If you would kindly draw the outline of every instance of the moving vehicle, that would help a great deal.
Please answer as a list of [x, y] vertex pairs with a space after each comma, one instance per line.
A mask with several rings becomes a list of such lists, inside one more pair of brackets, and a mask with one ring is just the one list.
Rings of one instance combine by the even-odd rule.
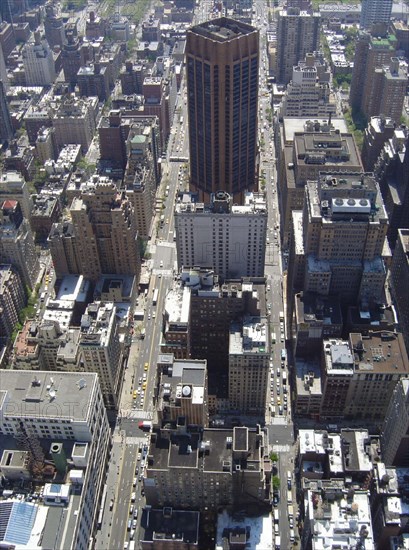
[[139, 429], [141, 429], [145, 431], [150, 430], [152, 427], [152, 421], [148, 421], [147, 420], [143, 421], [140, 421], [138, 425]]
[[155, 306], [157, 303], [158, 297], [158, 293], [160, 291], [156, 288], [153, 293], [152, 304]]
[[147, 362], [145, 362], [144, 367], [144, 371], [148, 371], [149, 367], [149, 363]]

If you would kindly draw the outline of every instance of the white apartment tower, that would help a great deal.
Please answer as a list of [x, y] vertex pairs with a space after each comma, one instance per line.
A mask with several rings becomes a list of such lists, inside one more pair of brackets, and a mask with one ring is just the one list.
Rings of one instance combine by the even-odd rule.
[[180, 268], [192, 268], [197, 266], [208, 267], [214, 270], [217, 275], [223, 279], [232, 278], [264, 276], [264, 272], [267, 220], [267, 206], [263, 194], [245, 193], [245, 200], [242, 206], [232, 205], [232, 196], [222, 190], [211, 195], [211, 200], [210, 204], [196, 202], [193, 194], [184, 194], [175, 207], [175, 224], [178, 264]]
[[27, 85], [32, 86], [47, 86], [52, 84], [56, 77], [55, 65], [52, 51], [46, 40], [42, 40], [39, 32], [36, 32], [34, 36], [34, 43], [32, 42], [28, 43], [23, 50], [23, 61], [25, 72]]

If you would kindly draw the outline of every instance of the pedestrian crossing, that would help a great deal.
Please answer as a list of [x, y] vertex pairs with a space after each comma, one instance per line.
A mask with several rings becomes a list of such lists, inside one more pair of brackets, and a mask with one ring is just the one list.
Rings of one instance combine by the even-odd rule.
[[276, 452], [289, 453], [291, 450], [291, 446], [289, 445], [284, 445], [272, 444], [271, 447], [274, 452]]

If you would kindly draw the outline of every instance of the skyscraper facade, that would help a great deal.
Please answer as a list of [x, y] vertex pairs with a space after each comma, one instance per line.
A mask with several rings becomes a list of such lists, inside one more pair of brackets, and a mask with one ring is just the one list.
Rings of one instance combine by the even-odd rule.
[[[302, 248], [304, 275], [302, 289], [322, 295], [338, 295], [343, 301], [343, 305], [359, 302], [366, 305], [381, 303], [386, 274], [386, 270], [382, 254], [388, 226], [388, 219], [377, 182], [372, 174], [358, 174], [350, 172], [327, 173], [321, 172], [317, 182], [309, 181], [306, 188], [303, 217], [299, 224], [293, 220], [294, 242], [298, 249]], [[295, 257], [290, 259], [292, 272], [297, 273], [299, 260]]]
[[362, 0], [361, 12], [360, 25], [361, 28], [370, 28], [375, 23], [383, 22], [388, 24], [390, 20], [393, 0]]
[[12, 139], [13, 135], [13, 130], [12, 123], [8, 106], [6, 97], [6, 93], [4, 84], [2, 80], [0, 80], [0, 142], [4, 140], [8, 140]]
[[361, 32], [358, 37], [355, 46], [354, 64], [350, 90], [350, 102], [352, 109], [360, 110], [364, 113], [366, 117], [380, 115], [382, 112], [376, 112], [375, 104], [379, 101], [380, 93], [380, 82], [382, 79], [382, 67], [390, 65], [392, 59], [396, 54], [396, 37], [389, 33], [382, 36], [373, 36], [367, 32]]
[[235, 202], [242, 202], [245, 191], [253, 191], [256, 185], [257, 124], [258, 75], [259, 61], [259, 31], [245, 23], [222, 17], [192, 27], [187, 34], [186, 54], [189, 128], [191, 190], [198, 192], [201, 200], [208, 201], [211, 193], [221, 190], [226, 191], [232, 195]]

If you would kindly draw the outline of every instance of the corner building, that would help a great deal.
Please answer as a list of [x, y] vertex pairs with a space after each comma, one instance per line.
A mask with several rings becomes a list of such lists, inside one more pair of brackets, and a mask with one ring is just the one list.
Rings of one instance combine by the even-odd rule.
[[257, 148], [257, 115], [259, 48], [259, 31], [247, 24], [222, 17], [192, 27], [187, 33], [186, 53], [189, 129], [191, 190], [198, 192], [201, 200], [208, 201], [211, 193], [222, 189], [234, 196], [234, 202], [241, 203], [244, 196], [244, 191], [253, 191], [256, 185], [255, 176]]

